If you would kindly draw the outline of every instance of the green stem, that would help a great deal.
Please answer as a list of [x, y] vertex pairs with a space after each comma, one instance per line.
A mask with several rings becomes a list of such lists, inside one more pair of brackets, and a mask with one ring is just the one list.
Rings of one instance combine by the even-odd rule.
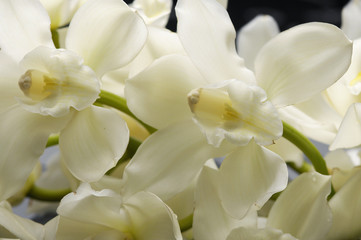
[[283, 122], [283, 137], [290, 141], [292, 143], [300, 149], [309, 159], [312, 163], [314, 167], [315, 170], [320, 173], [325, 175], [329, 175], [329, 173], [324, 159], [321, 154], [311, 141], [298, 131], [287, 123]]
[[131, 112], [127, 106], [126, 101], [125, 99], [119, 96], [101, 89], [99, 96], [99, 97], [96, 102], [97, 103], [103, 104], [114, 108], [119, 110], [127, 114], [135, 119], [139, 122], [151, 133], [155, 132], [157, 130], [156, 129], [148, 125], [140, 120]]
[[287, 162], [287, 165], [297, 172], [298, 173], [300, 174], [306, 172], [310, 172], [312, 170], [312, 166], [306, 162], [304, 160], [302, 166], [298, 167], [295, 163], [291, 162]]
[[117, 165], [111, 169], [106, 173], [106, 175], [110, 175], [114, 170], [115, 169], [121, 164], [127, 160], [133, 157], [139, 147], [141, 143], [141, 142], [136, 139], [132, 137], [130, 137], [128, 145], [125, 153], [124, 154], [117, 163]]
[[192, 229], [193, 219], [193, 214], [190, 215], [185, 218], [181, 219], [178, 221], [180, 226], [181, 232], [183, 232], [189, 230], [191, 227]]
[[33, 185], [29, 192], [27, 194], [28, 197], [38, 200], [43, 201], [48, 201], [52, 202], [59, 201], [66, 195], [72, 191], [69, 189], [54, 190], [52, 189], [44, 189], [39, 187], [35, 185]]
[[53, 42], [56, 48], [60, 48], [60, 46], [59, 35], [57, 29], [53, 29], [51, 30], [52, 38]]
[[[287, 123], [283, 122], [283, 137], [290, 141], [291, 142], [296, 146], [308, 157], [312, 164], [315, 170], [321, 174], [328, 175], [329, 175], [329, 172], [325, 161], [321, 154], [311, 141], [298, 131]], [[328, 200], [329, 200], [334, 196], [335, 192], [335, 191], [332, 185], [331, 188], [331, 192], [329, 196], [328, 195]]]
[[50, 147], [58, 144], [59, 142], [59, 135], [51, 135], [48, 139], [48, 141], [46, 145], [46, 147]]

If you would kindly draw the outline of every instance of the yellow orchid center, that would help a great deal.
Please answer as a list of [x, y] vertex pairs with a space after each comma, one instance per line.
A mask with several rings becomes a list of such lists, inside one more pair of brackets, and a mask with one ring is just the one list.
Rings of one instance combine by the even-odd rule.
[[18, 82], [19, 87], [25, 95], [19, 99], [23, 108], [33, 113], [38, 113], [42, 115], [50, 115], [54, 117], [60, 117], [69, 113], [72, 108], [80, 111], [93, 104], [97, 98], [100, 91], [100, 82], [93, 70], [83, 64], [83, 60], [79, 56], [72, 52], [64, 49], [59, 49], [43, 47], [38, 47], [26, 55], [21, 62], [21, 64], [25, 70], [24, 74], [20, 78]]
[[271, 143], [282, 135], [282, 123], [278, 116], [277, 110], [274, 107], [271, 102], [267, 101], [266, 93], [261, 88], [234, 79], [225, 81], [216, 86], [211, 86], [192, 90], [188, 95], [188, 104], [193, 115], [193, 119], [200, 127], [207, 138], [208, 143], [218, 147], [224, 139], [238, 145], [246, 145], [253, 137], [257, 143], [266, 145]]
[[227, 91], [222, 91], [215, 89], [198, 89], [192, 91], [188, 96], [188, 101], [191, 111], [200, 119], [211, 121], [216, 124], [231, 125], [226, 123], [240, 121], [241, 117], [240, 113], [235, 110], [232, 106], [232, 102], [228, 95]]
[[50, 95], [51, 93], [51, 89], [53, 89], [57, 84], [57, 80], [48, 76], [44, 73], [40, 71], [36, 70], [28, 70], [20, 77], [19, 82], [19, 86], [26, 96], [27, 96], [36, 101], [39, 101], [44, 99]]

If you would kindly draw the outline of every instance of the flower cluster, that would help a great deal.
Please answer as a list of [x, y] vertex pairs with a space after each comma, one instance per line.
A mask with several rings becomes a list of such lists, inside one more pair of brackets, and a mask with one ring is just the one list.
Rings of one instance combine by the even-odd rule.
[[[361, 144], [361, 0], [351, 0], [342, 10], [342, 28], [327, 23], [315, 22], [302, 24], [281, 32], [272, 16], [258, 16], [236, 32], [227, 13], [227, 0], [178, 0], [175, 7], [177, 22], [176, 33], [165, 28], [172, 8], [172, 0], [135, 0], [130, 4], [117, 0], [0, 0], [0, 238], [32, 240], [73, 239], [168, 240], [258, 240], [262, 239], [281, 240], [328, 240], [359, 239], [361, 235], [361, 156], [357, 147]], [[28, 211], [37, 214], [53, 211], [57, 214], [44, 225], [15, 214], [12, 208], [28, 198]], [[311, 140], [320, 142], [329, 146], [329, 152], [323, 157]], [[54, 150], [51, 157], [40, 160], [46, 148]], [[297, 173], [295, 177], [288, 177], [291, 170]]]

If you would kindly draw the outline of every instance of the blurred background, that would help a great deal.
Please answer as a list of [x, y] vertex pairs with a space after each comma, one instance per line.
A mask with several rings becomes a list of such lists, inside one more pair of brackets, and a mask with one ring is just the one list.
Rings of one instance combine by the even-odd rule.
[[[256, 16], [260, 14], [267, 14], [272, 16], [278, 23], [282, 31], [298, 24], [314, 21], [317, 21], [331, 23], [340, 26], [341, 20], [341, 10], [348, 2], [348, 0], [272, 0], [247, 0], [229, 0], [227, 9], [236, 30], [237, 30]], [[176, 17], [175, 17], [174, 8], [169, 22], [167, 28], [176, 31]], [[174, 4], [178, 1], [174, 0]]]

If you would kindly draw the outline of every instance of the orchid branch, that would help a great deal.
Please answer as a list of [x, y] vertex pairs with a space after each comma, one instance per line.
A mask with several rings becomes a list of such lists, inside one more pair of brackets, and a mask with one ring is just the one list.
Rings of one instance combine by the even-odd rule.
[[136, 117], [129, 109], [127, 106], [126, 101], [125, 99], [119, 96], [104, 90], [101, 90], [99, 97], [101, 97], [96, 100], [96, 103], [106, 105], [114, 108], [127, 114], [135, 119], [140, 123], [151, 133], [155, 132], [157, 130], [156, 129], [143, 122]]
[[45, 189], [35, 185], [33, 185], [30, 190], [27, 194], [27, 196], [37, 200], [44, 201], [54, 202], [59, 201], [66, 195], [72, 191], [69, 189], [63, 189], [57, 190], [49, 189]]
[[310, 160], [316, 171], [320, 173], [325, 175], [329, 175], [325, 160], [321, 154], [311, 141], [298, 131], [290, 125], [284, 122], [283, 123], [283, 137], [290, 141], [292, 143], [300, 149]]

